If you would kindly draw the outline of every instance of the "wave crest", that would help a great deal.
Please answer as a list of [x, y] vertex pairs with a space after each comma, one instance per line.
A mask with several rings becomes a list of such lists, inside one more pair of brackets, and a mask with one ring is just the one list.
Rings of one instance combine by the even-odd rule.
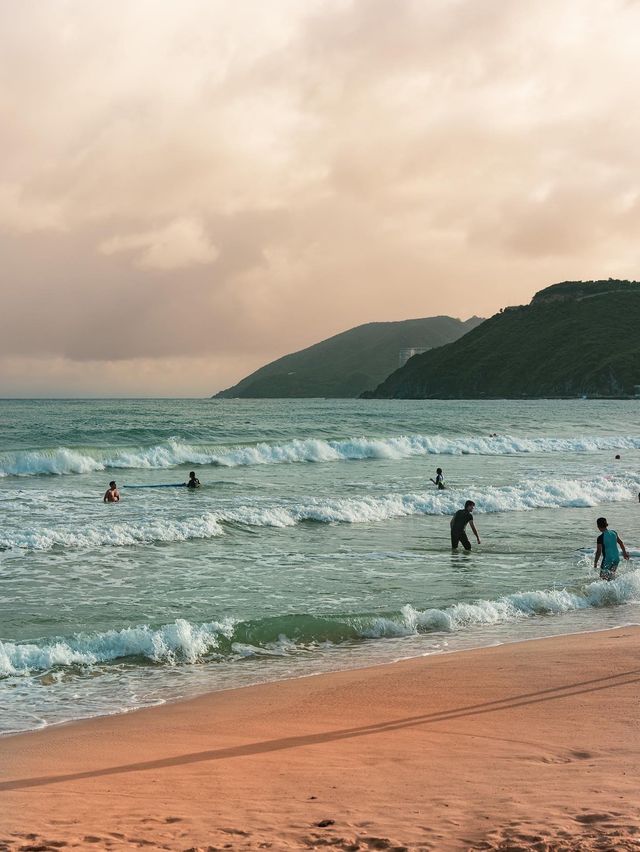
[[456, 632], [469, 627], [513, 622], [534, 616], [556, 615], [572, 611], [620, 605], [640, 601], [640, 569], [623, 573], [611, 582], [596, 580], [574, 590], [562, 589], [524, 591], [504, 596], [498, 599], [456, 603], [444, 609], [417, 609], [407, 603], [400, 611], [383, 614], [352, 614], [329, 616], [299, 615], [281, 616], [241, 622], [229, 619], [196, 625], [182, 619], [155, 629], [145, 625], [96, 633], [85, 633], [32, 643], [0, 642], [0, 677], [31, 674], [61, 667], [91, 667], [129, 658], [142, 658], [151, 663], [178, 664], [193, 664], [215, 655], [239, 659], [254, 655], [287, 655], [320, 643], [338, 644], [356, 639], [392, 638], [432, 632]]
[[586, 453], [607, 450], [640, 449], [640, 436], [580, 436], [572, 438], [547, 437], [523, 438], [505, 435], [496, 437], [468, 436], [449, 438], [437, 435], [415, 435], [380, 438], [359, 437], [340, 440], [296, 439], [280, 444], [259, 443], [249, 446], [227, 447], [189, 444], [176, 437], [150, 447], [113, 449], [99, 448], [58, 448], [0, 452], [0, 476], [11, 476], [79, 474], [112, 469], [166, 469], [184, 464], [215, 465], [230, 467], [265, 464], [316, 463], [374, 459], [398, 459], [431, 455], [507, 455], [529, 453]]
[[[526, 480], [515, 486], [468, 488], [464, 492], [452, 491], [339, 498], [307, 498], [299, 502], [293, 501], [274, 503], [267, 500], [212, 511], [199, 516], [178, 520], [158, 516], [140, 523], [127, 522], [115, 523], [101, 521], [93, 526], [86, 524], [82, 528], [67, 526], [29, 528], [23, 525], [19, 529], [0, 534], [0, 549], [46, 550], [56, 546], [86, 548], [104, 545], [123, 546], [150, 543], [155, 541], [166, 542], [213, 538], [224, 534], [224, 523], [256, 527], [288, 528], [303, 522], [332, 523], [369, 523], [422, 515], [452, 515], [466, 498], [474, 500], [478, 513], [494, 513], [553, 508], [587, 507], [633, 499], [640, 488], [640, 478], [602, 477], [581, 480]], [[115, 511], [119, 514], [126, 510], [123, 503]]]

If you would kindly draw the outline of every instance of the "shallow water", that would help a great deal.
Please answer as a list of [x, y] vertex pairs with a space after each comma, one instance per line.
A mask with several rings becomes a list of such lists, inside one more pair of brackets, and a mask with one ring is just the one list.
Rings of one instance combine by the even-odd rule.
[[[0, 731], [22, 730], [89, 715], [117, 712], [197, 692], [423, 654], [637, 622], [640, 614], [639, 510], [640, 401], [263, 401], [201, 400], [17, 401], [0, 400]], [[592, 566], [596, 516], [606, 514], [634, 555], [611, 585], [599, 580]], [[474, 499], [482, 545], [469, 553], [450, 553], [448, 518], [468, 498]], [[202, 489], [131, 487], [185, 482], [192, 468], [203, 482]], [[104, 506], [101, 496], [113, 477], [121, 488], [122, 502]], [[428, 479], [443, 467], [448, 489], [438, 493]]]

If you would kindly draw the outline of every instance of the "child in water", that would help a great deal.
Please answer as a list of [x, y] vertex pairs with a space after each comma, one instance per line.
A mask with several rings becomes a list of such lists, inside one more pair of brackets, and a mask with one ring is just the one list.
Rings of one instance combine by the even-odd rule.
[[436, 471], [436, 475], [435, 479], [431, 478], [430, 480], [435, 484], [438, 490], [443, 490], [445, 489], [443, 473], [442, 468], [438, 467]]

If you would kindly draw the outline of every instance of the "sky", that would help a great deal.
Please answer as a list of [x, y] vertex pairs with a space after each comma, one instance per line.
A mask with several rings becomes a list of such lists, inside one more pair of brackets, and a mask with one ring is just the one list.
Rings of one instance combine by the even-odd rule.
[[537, 290], [564, 279], [640, 278], [640, 50], [640, 0], [181, 0], [0, 0], [0, 396], [208, 396], [280, 356], [362, 323], [438, 315], [489, 316], [506, 305], [527, 303]]

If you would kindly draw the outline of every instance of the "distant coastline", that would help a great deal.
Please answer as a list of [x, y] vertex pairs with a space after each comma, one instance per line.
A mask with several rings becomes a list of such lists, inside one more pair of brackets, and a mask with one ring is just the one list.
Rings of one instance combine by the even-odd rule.
[[564, 282], [552, 285], [535, 294], [529, 305], [507, 307], [456, 341], [412, 358], [375, 388], [364, 393], [362, 398], [435, 399], [599, 399], [607, 400], [640, 398], [640, 342], [637, 331], [640, 326], [640, 283], [632, 281], [610, 279], [602, 281]]
[[474, 317], [464, 321], [446, 315], [392, 322], [372, 322], [350, 329], [297, 352], [286, 355], [260, 368], [233, 386], [216, 394], [213, 398], [287, 399], [291, 398], [352, 399], [384, 380], [390, 373], [414, 355], [455, 341], [482, 322], [482, 318]]

